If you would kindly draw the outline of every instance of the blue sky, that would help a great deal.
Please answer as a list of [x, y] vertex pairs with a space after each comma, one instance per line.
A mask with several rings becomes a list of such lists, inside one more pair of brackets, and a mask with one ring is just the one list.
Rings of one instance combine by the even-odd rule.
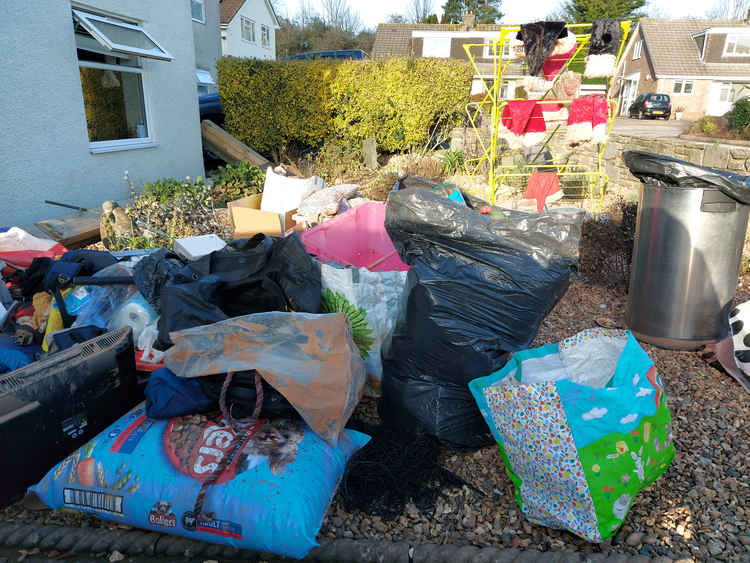
[[[501, 9], [505, 15], [503, 23], [517, 24], [534, 21], [541, 19], [556, 8], [561, 0], [537, 0], [533, 3], [526, 0], [507, 0], [502, 3]], [[367, 27], [375, 28], [377, 24], [385, 22], [390, 13], [403, 13], [409, 0], [350, 0], [352, 7], [358, 12], [362, 20]], [[701, 17], [713, 2], [702, 0], [682, 0], [678, 2], [671, 0], [652, 0], [649, 4], [649, 15], [656, 17], [682, 17], [686, 16]], [[302, 1], [306, 1], [314, 10], [321, 11], [321, 5], [320, 0], [280, 0], [280, 14], [292, 16], [297, 12]], [[441, 6], [445, 0], [433, 0], [434, 11], [441, 14]]]

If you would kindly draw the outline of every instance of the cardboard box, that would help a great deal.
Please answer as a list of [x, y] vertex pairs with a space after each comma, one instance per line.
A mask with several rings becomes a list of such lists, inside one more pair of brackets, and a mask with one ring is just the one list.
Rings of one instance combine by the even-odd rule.
[[290, 230], [298, 230], [296, 223], [291, 217], [298, 211], [295, 209], [282, 214], [260, 211], [260, 205], [262, 194], [258, 194], [227, 203], [234, 231], [234, 239], [250, 238], [256, 234], [261, 233], [272, 236], [279, 236]]

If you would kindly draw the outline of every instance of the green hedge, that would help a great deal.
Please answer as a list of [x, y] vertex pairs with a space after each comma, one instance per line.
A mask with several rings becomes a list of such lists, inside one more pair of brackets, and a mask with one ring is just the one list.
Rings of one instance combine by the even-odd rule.
[[374, 134], [380, 149], [389, 152], [408, 150], [424, 144], [461, 120], [469, 97], [472, 73], [471, 66], [465, 62], [448, 60], [393, 58], [376, 61], [265, 61], [224, 57], [218, 62], [220, 95], [225, 113], [225, 125], [229, 132], [256, 150], [266, 152], [287, 143], [315, 146], [334, 136], [356, 143]]

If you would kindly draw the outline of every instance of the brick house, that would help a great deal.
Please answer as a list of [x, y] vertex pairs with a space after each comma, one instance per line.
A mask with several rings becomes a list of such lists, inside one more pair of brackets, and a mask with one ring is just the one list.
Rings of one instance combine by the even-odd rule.
[[[411, 24], [387, 23], [378, 25], [372, 54], [373, 58], [396, 56], [447, 58], [459, 60], [468, 60], [463, 44], [483, 44], [500, 37], [501, 24], [475, 24], [472, 14], [466, 14], [463, 24]], [[490, 47], [472, 47], [471, 51], [479, 71], [474, 77], [472, 85], [472, 95], [478, 95], [484, 91], [484, 82], [491, 86], [493, 78], [493, 63]], [[519, 63], [511, 63], [504, 75], [506, 81], [500, 94], [502, 98], [513, 98], [515, 90], [515, 80], [524, 75], [523, 65]], [[506, 60], [510, 58], [507, 44], [502, 58]]]
[[673, 115], [679, 106], [684, 108], [683, 119], [697, 119], [705, 115], [723, 115], [731, 109], [734, 100], [750, 95], [750, 25], [749, 21], [697, 19], [661, 19], [645, 18], [640, 20], [628, 41], [619, 65], [610, 95], [619, 101], [619, 114], [625, 116], [631, 103], [642, 93], [665, 93], [671, 96]]

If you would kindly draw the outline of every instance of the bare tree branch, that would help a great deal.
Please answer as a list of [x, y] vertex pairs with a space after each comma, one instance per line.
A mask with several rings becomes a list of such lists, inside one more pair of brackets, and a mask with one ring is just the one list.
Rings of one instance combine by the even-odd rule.
[[712, 7], [706, 11], [706, 17], [721, 19], [744, 20], [747, 16], [750, 7], [750, 0], [716, 0]]
[[324, 21], [331, 27], [355, 34], [359, 32], [362, 27], [362, 23], [358, 12], [354, 11], [349, 4], [348, 0], [322, 0]]
[[433, 13], [433, 0], [411, 0], [408, 9], [407, 16], [407, 20], [414, 23], [422, 23], [427, 17]]

